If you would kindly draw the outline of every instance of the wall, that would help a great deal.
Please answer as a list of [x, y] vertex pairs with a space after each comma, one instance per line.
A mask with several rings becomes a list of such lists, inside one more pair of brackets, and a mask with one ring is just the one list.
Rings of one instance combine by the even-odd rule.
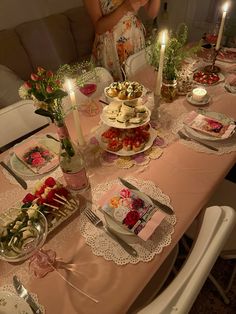
[[10, 28], [15, 26], [23, 22], [38, 19], [47, 16], [51, 14], [62, 12], [74, 7], [76, 7], [82, 4], [82, 0], [0, 0], [0, 30]]

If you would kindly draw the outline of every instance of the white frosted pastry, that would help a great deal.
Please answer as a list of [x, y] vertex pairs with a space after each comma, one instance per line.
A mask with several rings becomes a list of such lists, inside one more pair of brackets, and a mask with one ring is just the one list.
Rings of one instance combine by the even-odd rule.
[[135, 124], [140, 124], [142, 121], [143, 120], [139, 117], [136, 117], [129, 119], [129, 122]]
[[113, 101], [107, 106], [103, 108], [106, 110], [106, 113], [117, 113], [118, 115], [121, 105], [121, 103], [119, 102]]
[[132, 107], [130, 107], [124, 104], [123, 103], [120, 109], [120, 113], [123, 113], [121, 114], [126, 115], [130, 117], [134, 117], [135, 115], [135, 109]]
[[127, 115], [120, 112], [116, 118], [116, 119], [118, 122], [122, 122], [123, 123], [128, 121], [129, 120], [129, 116], [127, 116]]
[[117, 118], [117, 113], [107, 113], [106, 115], [109, 119], [114, 120]]
[[146, 107], [143, 105], [139, 105], [138, 107], [137, 105], [135, 109], [137, 113], [145, 113], [146, 111]]

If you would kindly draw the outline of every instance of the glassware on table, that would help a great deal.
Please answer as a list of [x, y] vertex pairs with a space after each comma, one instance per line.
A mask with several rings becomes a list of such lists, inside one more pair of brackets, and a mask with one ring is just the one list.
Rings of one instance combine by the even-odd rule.
[[80, 67], [80, 71], [78, 79], [78, 83], [80, 92], [88, 98], [86, 102], [80, 106], [83, 112], [84, 112], [90, 116], [94, 116], [98, 114], [99, 112], [99, 107], [98, 102], [96, 102], [93, 98], [94, 95], [97, 89], [98, 79], [98, 75], [96, 74], [96, 70], [91, 62], [86, 62]]
[[43, 214], [39, 211], [36, 211], [32, 217], [30, 213], [30, 209], [23, 210], [20, 208], [11, 208], [2, 214], [1, 213], [0, 222], [1, 239], [0, 242], [0, 259], [10, 262], [16, 262], [23, 261], [27, 259], [36, 253], [43, 245], [45, 241], [47, 236], [48, 228], [47, 220]]
[[62, 144], [61, 146], [61, 150], [59, 156], [60, 162], [60, 166], [62, 170], [64, 178], [67, 184], [67, 187], [72, 190], [82, 190], [87, 188], [89, 184], [89, 182], [86, 174], [85, 163], [84, 159], [82, 154], [76, 146], [72, 144], [73, 146], [74, 153], [72, 155], [68, 155], [66, 151], [63, 146]]
[[64, 120], [59, 121], [55, 121], [57, 126], [57, 130], [61, 145], [59, 155], [59, 163], [65, 180], [69, 189], [76, 190], [80, 190], [84, 189], [89, 185], [86, 173], [84, 159], [82, 154], [79, 150], [77, 146], [73, 143], [69, 135], [69, 133]]
[[188, 68], [190, 67], [183, 67], [181, 71], [178, 74], [177, 83], [178, 95], [185, 95], [191, 91], [193, 87], [194, 84], [193, 79], [193, 72]]

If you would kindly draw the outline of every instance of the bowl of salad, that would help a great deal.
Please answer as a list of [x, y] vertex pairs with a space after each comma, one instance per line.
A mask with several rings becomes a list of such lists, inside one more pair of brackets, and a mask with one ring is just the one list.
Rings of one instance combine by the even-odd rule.
[[33, 207], [17, 208], [11, 208], [6, 211], [0, 215], [0, 259], [9, 262], [18, 262], [23, 261], [27, 259], [34, 254], [37, 250], [41, 248], [45, 241], [47, 236], [48, 226], [47, 221], [44, 215], [38, 210], [37, 206], [31, 206]]

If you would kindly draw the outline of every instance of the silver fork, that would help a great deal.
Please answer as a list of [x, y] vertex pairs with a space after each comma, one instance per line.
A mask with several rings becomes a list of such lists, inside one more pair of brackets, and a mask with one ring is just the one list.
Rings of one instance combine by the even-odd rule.
[[199, 140], [186, 135], [187, 134], [185, 134], [180, 131], [178, 131], [178, 133], [179, 137], [185, 140], [190, 141], [196, 142], [202, 145], [203, 146], [207, 147], [207, 148], [215, 151], [219, 151], [218, 150], [216, 147], [206, 144], [206, 143]]
[[94, 212], [89, 209], [86, 209], [84, 213], [85, 213], [86, 216], [90, 221], [93, 224], [97, 227], [101, 229], [109, 235], [109, 236], [123, 247], [127, 253], [128, 253], [132, 256], [137, 257], [138, 255], [137, 251], [131, 246], [122, 239], [116, 234], [106, 225], [103, 222]]

